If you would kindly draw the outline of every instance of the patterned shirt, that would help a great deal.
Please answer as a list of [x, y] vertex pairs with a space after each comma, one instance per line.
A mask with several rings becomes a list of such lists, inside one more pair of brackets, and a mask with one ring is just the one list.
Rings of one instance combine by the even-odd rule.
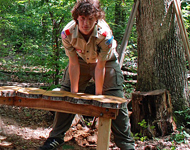
[[95, 26], [93, 31], [87, 42], [86, 41], [83, 37], [79, 31], [78, 26], [75, 22], [74, 20], [73, 20], [66, 25], [61, 34], [63, 45], [65, 49], [66, 55], [69, 56], [75, 55], [76, 52], [86, 63], [95, 63], [99, 60], [103, 61], [116, 60], [118, 55], [116, 51], [116, 47], [117, 45], [112, 34], [112, 32], [110, 28], [107, 23], [103, 20], [98, 20], [98, 22]]

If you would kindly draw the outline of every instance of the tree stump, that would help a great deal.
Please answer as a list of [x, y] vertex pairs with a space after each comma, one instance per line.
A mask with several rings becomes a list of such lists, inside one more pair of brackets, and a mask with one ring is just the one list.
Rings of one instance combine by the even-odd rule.
[[[154, 137], [163, 136], [167, 135], [173, 132], [176, 128], [175, 123], [173, 120], [172, 113], [172, 107], [170, 95], [168, 91], [166, 90], [154, 90], [156, 91], [146, 92], [141, 92], [137, 91], [133, 93], [132, 94], [132, 108], [131, 125], [131, 129], [133, 133], [143, 133], [143, 136], [146, 136], [150, 138]], [[139, 125], [140, 121], [142, 123], [143, 120], [147, 121], [144, 123], [145, 127]]]

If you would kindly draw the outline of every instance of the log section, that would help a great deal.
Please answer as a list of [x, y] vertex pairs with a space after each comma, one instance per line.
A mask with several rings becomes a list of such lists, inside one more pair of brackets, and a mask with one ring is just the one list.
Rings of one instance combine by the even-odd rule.
[[[173, 120], [172, 113], [172, 107], [170, 95], [168, 91], [166, 90], [154, 90], [156, 91], [146, 92], [136, 92], [132, 93], [132, 109], [131, 126], [132, 132], [137, 133], [143, 133], [144, 136], [148, 136], [149, 138], [167, 135], [173, 132], [176, 126]], [[138, 124], [144, 119], [146, 122], [147, 128], [143, 128]]]

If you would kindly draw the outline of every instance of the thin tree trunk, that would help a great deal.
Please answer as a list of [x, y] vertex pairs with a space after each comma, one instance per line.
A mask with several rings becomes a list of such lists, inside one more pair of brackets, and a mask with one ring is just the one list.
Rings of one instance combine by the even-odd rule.
[[53, 43], [52, 41], [53, 45], [53, 50], [54, 54], [53, 58], [55, 59], [53, 59], [55, 68], [54, 80], [54, 84], [57, 85], [59, 84], [59, 75], [58, 77], [59, 73], [59, 68], [60, 68], [59, 64], [60, 50], [58, 44], [59, 44], [58, 41], [58, 36], [59, 32], [58, 25], [56, 22], [54, 22], [53, 27], [53, 39], [52, 37]]
[[126, 12], [123, 7], [122, 4], [122, 0], [116, 0], [115, 3], [115, 24], [117, 25], [115, 30], [114, 34], [117, 38], [117, 40], [118, 42], [122, 40], [121, 31], [120, 29], [119, 31], [120, 27], [126, 26], [124, 25], [127, 23], [126, 16]]

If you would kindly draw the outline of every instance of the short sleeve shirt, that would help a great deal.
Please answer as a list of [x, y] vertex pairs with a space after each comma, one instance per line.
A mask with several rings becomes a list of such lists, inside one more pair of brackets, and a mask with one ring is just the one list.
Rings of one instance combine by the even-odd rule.
[[98, 20], [98, 22], [95, 26], [93, 31], [87, 42], [86, 41], [80, 33], [77, 25], [74, 20], [73, 20], [66, 25], [61, 34], [63, 45], [65, 49], [66, 55], [71, 57], [77, 53], [79, 57], [80, 57], [87, 63], [95, 63], [99, 60], [103, 61], [116, 60], [118, 55], [116, 51], [116, 42], [114, 39], [112, 32], [107, 23], [103, 20]]

